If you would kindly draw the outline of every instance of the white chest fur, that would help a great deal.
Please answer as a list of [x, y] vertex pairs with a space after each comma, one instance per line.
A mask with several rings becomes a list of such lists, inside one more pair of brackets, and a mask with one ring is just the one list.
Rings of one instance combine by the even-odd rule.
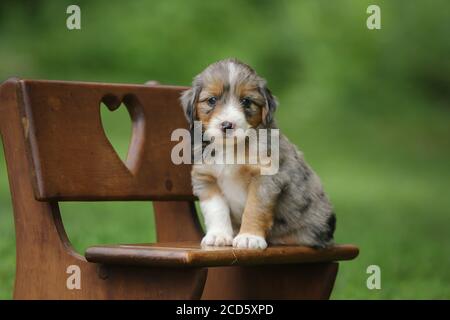
[[209, 167], [210, 174], [216, 177], [218, 186], [221, 190], [224, 197], [229, 206], [234, 221], [240, 223], [247, 199], [247, 187], [246, 178], [241, 173], [241, 165], [220, 165], [216, 164]]

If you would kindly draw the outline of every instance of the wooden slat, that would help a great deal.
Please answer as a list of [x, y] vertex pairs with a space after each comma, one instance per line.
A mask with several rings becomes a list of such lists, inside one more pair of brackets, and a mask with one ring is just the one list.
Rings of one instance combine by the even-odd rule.
[[[171, 132], [178, 128], [187, 128], [187, 124], [179, 104], [179, 96], [184, 87], [107, 84], [92, 83], [20, 80], [22, 125], [27, 143], [27, 150], [33, 165], [33, 174], [35, 195], [38, 200], [172, 200], [193, 200], [190, 182], [190, 165], [174, 165], [171, 160], [171, 149], [177, 142], [171, 142]], [[124, 101], [133, 119], [133, 138], [125, 165], [118, 156], [104, 133], [100, 116], [100, 101], [106, 102], [112, 110]]]
[[[319, 263], [287, 264], [277, 265], [266, 265], [208, 268], [208, 275], [204, 290], [202, 295], [202, 299], [209, 300], [246, 300], [250, 299], [263, 300], [278, 300], [283, 299], [296, 300], [300, 299], [315, 300], [329, 299], [338, 270], [338, 262], [321, 262]], [[145, 270], [154, 268], [139, 268]], [[168, 270], [179, 268], [164, 268]]]
[[238, 249], [230, 247], [219, 247], [201, 248], [197, 242], [181, 242], [175, 243], [140, 244], [132, 245], [96, 246], [88, 248], [85, 255], [88, 261], [105, 264], [132, 265], [151, 266], [182, 267], [190, 266], [201, 267], [226, 266], [281, 264], [327, 262], [353, 259], [358, 255], [359, 251], [357, 247], [350, 245], [338, 245], [325, 249], [319, 250], [301, 246], [271, 246], [264, 250]]

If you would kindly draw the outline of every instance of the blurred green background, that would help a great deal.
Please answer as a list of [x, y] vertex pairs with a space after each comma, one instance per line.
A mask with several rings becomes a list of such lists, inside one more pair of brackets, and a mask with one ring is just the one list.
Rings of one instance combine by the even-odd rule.
[[[253, 66], [267, 81], [280, 102], [277, 118], [282, 131], [305, 152], [307, 160], [320, 175], [337, 211], [337, 242], [358, 244], [362, 252], [356, 261], [342, 263], [332, 299], [450, 298], [450, 16], [450, 2], [446, 0], [414, 1], [399, 0], [281, 1], [185, 1], [30, 1], [1, 0], [0, 5], [0, 80], [15, 76], [30, 78], [136, 83], [154, 79], [167, 84], [188, 85], [192, 77], [213, 61], [234, 56]], [[76, 249], [82, 253], [87, 246], [100, 243], [145, 242], [155, 240], [150, 204], [146, 202], [116, 203], [63, 203], [62, 211], [68, 234]], [[13, 219], [4, 160], [0, 154], [0, 298], [7, 299], [12, 297], [15, 259]], [[114, 113], [104, 112], [106, 126], [117, 148], [125, 153], [130, 135], [128, 117], [123, 109]], [[74, 3], [81, 6], [82, 30], [68, 31], [65, 25], [67, 5]], [[381, 8], [382, 30], [368, 30], [366, 26], [368, 4], [378, 4]], [[373, 263], [381, 268], [381, 290], [368, 290], [366, 268]]]

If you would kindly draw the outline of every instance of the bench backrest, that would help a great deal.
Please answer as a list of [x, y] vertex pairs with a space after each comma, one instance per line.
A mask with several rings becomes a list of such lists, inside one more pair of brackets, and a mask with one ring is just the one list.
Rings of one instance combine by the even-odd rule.
[[[32, 164], [33, 184], [36, 199], [44, 201], [57, 200], [76, 200], [80, 201], [97, 200], [193, 200], [190, 178], [190, 165], [175, 165], [171, 160], [171, 151], [176, 142], [171, 142], [171, 134], [176, 128], [189, 128], [179, 103], [179, 96], [184, 87], [109, 84], [20, 80], [19, 104], [26, 143], [27, 153]], [[119, 157], [105, 134], [101, 120], [100, 111], [101, 101], [113, 110], [123, 102], [127, 107], [132, 120], [132, 137], [127, 159], [125, 164]]]

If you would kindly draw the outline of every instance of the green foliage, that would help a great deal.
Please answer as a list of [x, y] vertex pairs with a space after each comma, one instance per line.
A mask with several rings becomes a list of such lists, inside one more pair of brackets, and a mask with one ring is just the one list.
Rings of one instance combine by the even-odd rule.
[[[449, 2], [444, 0], [424, 1], [313, 0], [299, 1], [203, 1], [199, 0], [139, 1], [78, 1], [82, 12], [82, 30], [68, 31], [65, 26], [67, 1], [9, 1], [0, 2], [0, 79], [16, 76], [28, 78], [141, 83], [151, 79], [170, 84], [187, 85], [193, 76], [210, 63], [226, 57], [236, 57], [251, 65], [268, 80], [270, 88], [281, 101], [277, 116], [282, 131], [304, 151], [307, 159], [321, 177], [338, 213], [337, 242], [359, 244], [362, 253], [356, 261], [341, 263], [333, 299], [353, 298], [450, 298], [450, 258], [448, 251], [450, 244], [450, 199], [448, 195], [450, 188], [450, 79]], [[61, 207], [69, 236], [80, 253], [89, 245], [103, 243], [153, 241], [154, 237], [151, 207], [148, 203], [67, 204]], [[11, 298], [14, 270], [14, 229], [4, 162], [0, 162], [0, 298]], [[125, 153], [129, 135], [124, 122], [116, 117], [110, 119], [111, 134]], [[366, 287], [366, 267], [371, 264], [380, 265], [382, 274], [382, 290], [369, 291]], [[379, 4], [381, 8], [382, 30], [366, 29], [366, 9], [369, 4]]]

